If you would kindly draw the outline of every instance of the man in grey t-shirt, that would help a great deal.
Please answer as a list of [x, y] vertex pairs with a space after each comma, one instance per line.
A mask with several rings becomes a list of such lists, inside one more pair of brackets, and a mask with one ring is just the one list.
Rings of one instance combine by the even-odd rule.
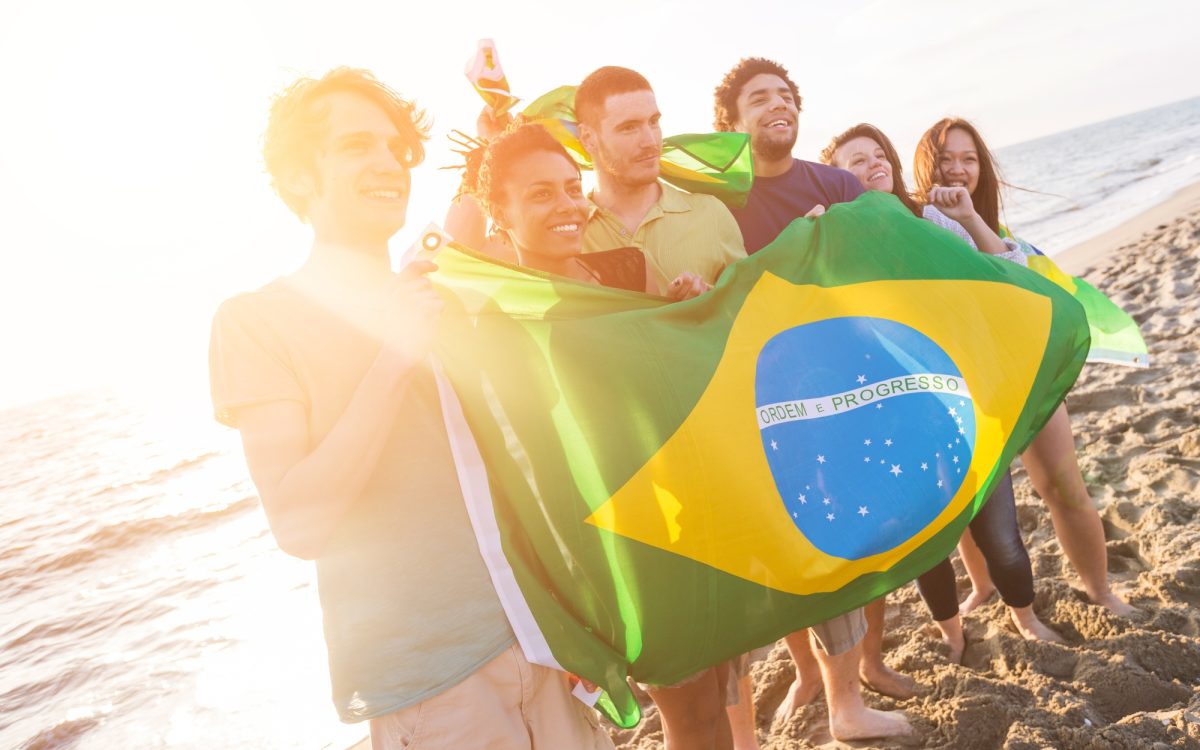
[[302, 268], [260, 289], [225, 301], [214, 319], [210, 356], [212, 395], [218, 419], [240, 430], [248, 466], [275, 537], [284, 552], [316, 562], [335, 704], [343, 721], [370, 721], [373, 748], [408, 748], [419, 731], [423, 748], [612, 748], [593, 712], [570, 696], [567, 674], [528, 663], [516, 644], [471, 531], [450, 450], [436, 385], [428, 364], [432, 332], [443, 305], [425, 277], [434, 264], [418, 261], [396, 275], [391, 268], [387, 241], [404, 224], [412, 168], [422, 160], [426, 129], [421, 112], [365, 71], [340, 68], [319, 79], [299, 79], [273, 102], [263, 156], [277, 193], [313, 230], [313, 242]]

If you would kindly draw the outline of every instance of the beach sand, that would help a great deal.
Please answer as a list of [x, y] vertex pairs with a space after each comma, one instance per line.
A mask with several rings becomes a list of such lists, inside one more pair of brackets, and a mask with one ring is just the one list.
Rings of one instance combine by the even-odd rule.
[[[1066, 645], [1023, 641], [1008, 623], [1004, 606], [996, 598], [964, 619], [968, 643], [963, 665], [952, 665], [912, 584], [888, 596], [885, 661], [917, 679], [918, 697], [898, 702], [864, 690], [870, 706], [905, 710], [918, 734], [909, 741], [839, 743], [831, 740], [823, 697], [773, 727], [770, 721], [794, 674], [781, 643], [753, 671], [755, 702], [763, 750], [800, 750], [804, 748], [1085, 749], [1200, 747], [1200, 393], [1200, 361], [1200, 184], [1108, 233], [1056, 257], [1066, 270], [1080, 274], [1109, 295], [1139, 322], [1153, 359], [1150, 369], [1088, 364], [1068, 399], [1082, 473], [1102, 516], [1108, 542], [1109, 569], [1114, 589], [1140, 610], [1125, 620], [1089, 603], [1059, 547], [1046, 509], [1018, 464], [1014, 465], [1019, 518], [1034, 566], [1037, 614], [1066, 638]], [[613, 735], [623, 750], [656, 750], [662, 746], [659, 722], [651, 706], [641, 727]], [[970, 587], [956, 560], [962, 597]]]

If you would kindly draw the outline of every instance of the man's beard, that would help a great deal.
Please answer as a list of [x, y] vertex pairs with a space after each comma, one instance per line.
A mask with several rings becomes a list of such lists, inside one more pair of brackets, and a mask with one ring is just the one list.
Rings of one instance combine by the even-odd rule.
[[790, 156], [795, 145], [798, 134], [794, 132], [791, 137], [784, 140], [779, 140], [769, 137], [765, 137], [752, 144], [752, 151], [756, 154], [769, 161], [779, 160]]
[[633, 174], [613, 168], [614, 160], [610, 159], [602, 145], [598, 154], [594, 155], [596, 165], [611, 177], [617, 184], [626, 189], [633, 189], [657, 182], [660, 173], [657, 169], [651, 174], [648, 169], [645, 174]]

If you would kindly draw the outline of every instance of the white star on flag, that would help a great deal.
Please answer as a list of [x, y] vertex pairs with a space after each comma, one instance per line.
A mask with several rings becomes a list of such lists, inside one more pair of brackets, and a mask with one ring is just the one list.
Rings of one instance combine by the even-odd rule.
[[899, 476], [902, 472], [902, 471], [899, 465], [892, 465], [890, 472], [895, 476]]
[[866, 506], [860, 506], [858, 512], [859, 516], [864, 516], [868, 514], [869, 512]]
[[893, 441], [890, 438], [885, 440], [885, 446], [889, 447], [893, 445]]
[[956, 410], [952, 407], [948, 409], [948, 414], [951, 416], [957, 416], [957, 414]]
[[870, 462], [870, 458], [869, 456], [865, 456], [864, 458], [864, 462]]
[[920, 466], [921, 470], [925, 471], [928, 469], [928, 465], [926, 462], [922, 462]]
[[823, 504], [829, 506], [831, 503], [830, 499], [827, 497], [823, 499]]
[[876, 409], [881, 409], [883, 408], [883, 404], [881, 403], [877, 403], [875, 406]]
[[864, 445], [869, 447], [872, 443], [871, 438], [870, 440], [869, 438], [864, 440]]
[[830, 513], [826, 515], [827, 520], [831, 522], [833, 521], [835, 517], [833, 513]]
[[806, 504], [806, 497], [804, 494], [800, 494], [798, 497], [799, 502], [802, 504]]
[[863, 384], [866, 380], [865, 376], [860, 374], [856, 379], [856, 380], [859, 384]]
[[938, 488], [942, 488], [944, 483], [943, 482], [942, 480], [938, 480], [937, 485]]
[[957, 464], [959, 461], [959, 460], [958, 456], [953, 456], [953, 463]]
[[776, 441], [772, 440], [770, 444], [772, 449], [777, 451], [778, 449], [778, 445]]
[[964, 428], [960, 427], [958, 430], [958, 434], [962, 435], [966, 433], [965, 432]]
[[792, 514], [793, 518], [797, 518], [798, 517], [798, 513], [797, 512], [793, 512]]
[[961, 406], [965, 406], [965, 401], [961, 400], [960, 399], [959, 405]]
[[961, 417], [957, 417], [959, 418], [956, 418], [956, 423], [960, 425], [962, 424], [962, 420], [963, 421]]
[[825, 459], [824, 455], [818, 455], [816, 460], [819, 464], [823, 464], [826, 463], [826, 459]]

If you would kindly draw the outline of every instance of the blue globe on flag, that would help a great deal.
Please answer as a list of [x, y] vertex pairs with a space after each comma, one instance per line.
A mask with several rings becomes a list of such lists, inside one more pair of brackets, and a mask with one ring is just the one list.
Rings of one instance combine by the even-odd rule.
[[961, 372], [945, 351], [917, 329], [891, 320], [868, 317], [843, 317], [807, 324], [778, 333], [761, 349], [756, 366], [756, 408], [763, 447], [777, 488], [786, 509], [799, 531], [824, 554], [857, 560], [895, 548], [930, 523], [947, 506], [965, 480], [975, 444], [975, 421], [972, 400]]

